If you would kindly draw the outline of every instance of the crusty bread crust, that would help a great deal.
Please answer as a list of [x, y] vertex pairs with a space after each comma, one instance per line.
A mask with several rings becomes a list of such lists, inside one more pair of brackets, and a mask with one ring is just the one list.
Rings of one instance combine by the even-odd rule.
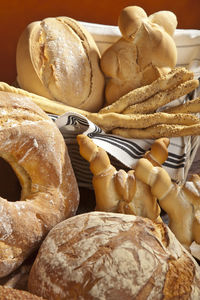
[[15, 289], [6, 287], [0, 285], [0, 300], [44, 300], [44, 298], [39, 297], [30, 293], [29, 292]]
[[54, 123], [46, 114], [27, 97], [14, 93], [0, 92], [0, 156], [11, 165], [19, 180], [22, 189], [20, 201], [10, 202], [0, 197], [0, 277], [5, 276], [13, 271], [23, 262], [26, 257], [38, 247], [45, 236], [52, 227], [63, 219], [75, 214], [78, 205], [79, 195], [78, 189], [76, 181], [63, 137]]
[[80, 23], [73, 19], [66, 17], [54, 17], [31, 23], [27, 26], [18, 41], [16, 56], [17, 76], [17, 80], [21, 88], [39, 95], [46, 97], [50, 99], [59, 101], [74, 107], [87, 110], [92, 112], [97, 111], [103, 106], [104, 96], [104, 77], [100, 69], [99, 64], [100, 54], [96, 44], [92, 36]]
[[104, 300], [115, 299], [172, 299], [198, 299], [200, 295], [200, 271], [199, 267], [193, 258], [181, 245], [167, 226], [162, 223], [155, 223], [148, 219], [131, 215], [100, 212], [93, 212], [73, 217], [55, 226], [48, 235], [41, 247], [30, 273], [29, 280], [29, 291], [49, 299], [100, 299]]

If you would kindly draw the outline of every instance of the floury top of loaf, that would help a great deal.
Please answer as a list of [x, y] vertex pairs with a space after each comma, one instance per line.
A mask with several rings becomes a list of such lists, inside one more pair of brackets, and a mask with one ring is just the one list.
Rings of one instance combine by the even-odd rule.
[[16, 54], [17, 80], [20, 87], [28, 91], [66, 104], [71, 106], [89, 111], [97, 111], [103, 106], [104, 98], [104, 87], [105, 81], [99, 65], [100, 55], [98, 48], [92, 36], [80, 23], [73, 19], [66, 17], [53, 17], [31, 23], [27, 26], [21, 35], [18, 42]]
[[103, 300], [120, 299], [156, 299], [196, 299], [200, 298], [200, 271], [199, 267], [193, 258], [181, 245], [167, 226], [162, 223], [155, 223], [146, 218], [130, 215], [102, 212], [91, 212], [70, 218], [54, 227], [48, 235], [41, 247], [31, 270], [29, 278], [29, 291], [45, 298], [54, 300], [75, 299]]

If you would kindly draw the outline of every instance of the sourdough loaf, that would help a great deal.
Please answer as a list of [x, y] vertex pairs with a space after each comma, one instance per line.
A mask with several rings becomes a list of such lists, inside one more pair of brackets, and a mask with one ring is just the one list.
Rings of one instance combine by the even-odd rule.
[[148, 219], [131, 215], [100, 212], [92, 212], [75, 216], [59, 224], [52, 229], [43, 243], [31, 270], [29, 278], [29, 291], [49, 299], [116, 299], [157, 299], [200, 299], [200, 269], [196, 262], [188, 252], [181, 245], [167, 226], [162, 223], [155, 223]]
[[66, 17], [53, 17], [31, 23], [27, 26], [21, 35], [18, 42], [16, 56], [17, 76], [17, 80], [20, 87], [28, 91], [66, 104], [75, 107], [91, 111], [97, 111], [102, 107], [104, 99], [104, 77], [100, 69], [99, 64], [100, 54], [96, 44], [92, 36], [80, 23], [73, 19]]

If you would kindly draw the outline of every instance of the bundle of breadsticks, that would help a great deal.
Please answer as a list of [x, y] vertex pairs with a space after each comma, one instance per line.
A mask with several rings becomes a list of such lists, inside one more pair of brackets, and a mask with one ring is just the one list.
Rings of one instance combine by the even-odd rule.
[[[170, 108], [164, 108], [166, 104], [168, 104], [175, 100], [187, 95], [199, 86], [199, 81], [194, 78], [194, 73], [183, 68], [174, 68], [171, 72], [166, 75], [162, 76], [150, 84], [131, 91], [112, 104], [100, 110], [99, 112], [102, 116], [104, 129], [109, 130], [113, 133], [128, 138], [158, 138], [163, 136], [168, 137], [172, 137], [192, 135], [199, 135], [200, 131], [200, 126], [199, 119], [194, 114], [200, 112], [200, 98], [186, 101], [186, 102]], [[109, 115], [111, 121], [113, 118], [112, 126], [110, 126], [105, 122]], [[116, 122], [117, 117], [121, 120]], [[162, 110], [161, 113], [157, 111]]]
[[174, 69], [169, 73], [160, 77], [150, 84], [133, 90], [121, 97], [115, 102], [110, 105], [103, 108], [98, 113], [93, 113], [72, 107], [56, 101], [50, 100], [46, 98], [9, 85], [3, 82], [0, 83], [0, 91], [14, 92], [25, 95], [29, 97], [46, 112], [60, 115], [71, 111], [80, 113], [101, 128], [107, 133], [111, 133], [128, 138], [135, 138], [142, 139], [149, 138], [153, 139], [161, 137], [172, 137], [194, 135], [200, 135], [200, 125], [199, 118], [194, 114], [200, 112], [200, 98], [189, 100], [177, 106], [157, 111], [162, 107], [171, 102], [186, 95], [191, 92], [199, 86], [199, 81], [194, 78], [194, 73], [184, 68], [180, 67]]
[[158, 222], [162, 222], [160, 215], [162, 208], [167, 214], [169, 218], [169, 226], [177, 238], [187, 250], [193, 251], [193, 255], [200, 259], [200, 176], [196, 174], [192, 176], [191, 180], [182, 185], [173, 183], [168, 173], [162, 166], [168, 156], [168, 152], [169, 138], [163, 138], [157, 139], [152, 145], [150, 150], [146, 152], [143, 158], [139, 159], [134, 170], [130, 170], [126, 173], [123, 169], [118, 171], [112, 165], [106, 152], [95, 144], [88, 136], [78, 134], [77, 139], [81, 156], [90, 163], [90, 169], [93, 175], [93, 184], [96, 200], [96, 210], [138, 215]]

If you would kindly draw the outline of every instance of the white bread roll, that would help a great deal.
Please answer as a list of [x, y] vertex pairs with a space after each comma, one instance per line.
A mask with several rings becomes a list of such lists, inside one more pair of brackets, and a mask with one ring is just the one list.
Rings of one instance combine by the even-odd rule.
[[177, 25], [177, 19], [175, 14], [169, 11], [160, 11], [147, 17], [146, 13], [141, 7], [135, 6], [128, 6], [121, 11], [118, 20], [118, 25], [122, 36], [104, 52], [101, 58], [101, 68], [107, 79], [105, 93], [106, 102], [108, 105], [114, 102], [127, 93], [137, 88], [150, 84], [159, 77], [168, 73], [175, 67], [177, 60], [177, 52], [176, 45], [173, 38], [173, 34]]
[[99, 66], [100, 53], [94, 40], [90, 33], [78, 22], [68, 17], [60, 17], [54, 18], [52, 17], [29, 24], [21, 35], [18, 42], [16, 54], [17, 80], [20, 87], [30, 92], [46, 97], [50, 99], [59, 101], [71, 106], [90, 111], [97, 111], [102, 107], [104, 98], [104, 77]]
[[29, 278], [29, 291], [47, 299], [107, 299], [124, 299], [200, 299], [200, 268], [194, 259], [181, 245], [167, 226], [162, 223], [155, 223], [148, 219], [131, 215], [99, 212], [92, 212], [79, 215], [62, 222], [52, 229], [43, 243], [31, 270]]

